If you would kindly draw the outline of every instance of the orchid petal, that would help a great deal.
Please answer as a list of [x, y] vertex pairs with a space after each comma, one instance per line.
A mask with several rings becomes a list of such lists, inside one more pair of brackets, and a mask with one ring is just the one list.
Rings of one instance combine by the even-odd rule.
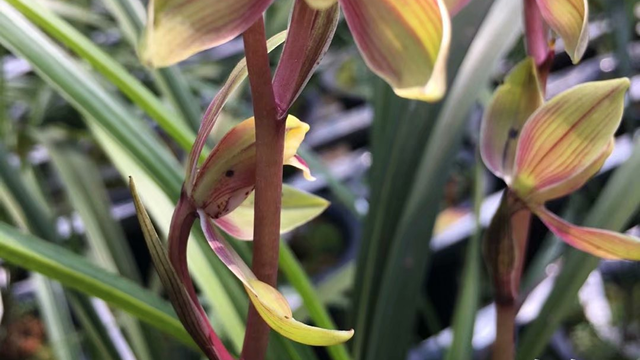
[[547, 23], [564, 41], [566, 51], [571, 58], [574, 64], [579, 62], [586, 50], [589, 41], [588, 26], [588, 0], [537, 0], [542, 16]]
[[504, 84], [497, 88], [489, 105], [486, 110], [482, 121], [480, 147], [481, 156], [486, 165], [496, 176], [507, 179], [511, 177], [518, 139], [522, 128], [529, 117], [544, 101], [540, 87], [535, 63], [532, 58], [527, 58], [515, 67], [506, 78]]
[[443, 97], [446, 89], [446, 65], [451, 37], [451, 25], [447, 10], [442, 0], [341, 0], [344, 15], [358, 47], [370, 69], [390, 84], [398, 96], [425, 101], [437, 101]]
[[214, 1], [202, 0], [151, 0], [149, 4], [147, 25], [140, 49], [141, 57], [143, 62], [153, 67], [164, 67], [172, 65], [189, 57], [201, 51], [217, 46], [229, 41], [242, 33], [260, 17], [273, 0], [218, 0]]
[[543, 207], [539, 207], [532, 209], [535, 213], [554, 234], [570, 245], [578, 249], [599, 257], [609, 259], [617, 259], [640, 260], [640, 239], [634, 237], [611, 231], [577, 226], [567, 222], [549, 211]]
[[[190, 195], [197, 207], [206, 211], [212, 218], [216, 219], [229, 213], [239, 206], [251, 193], [255, 185], [256, 170], [255, 125], [254, 118], [250, 118], [237, 125], [223, 137], [208, 157], [197, 175]], [[285, 145], [283, 157], [285, 163], [294, 157], [310, 126], [290, 115], [285, 122]]]
[[327, 346], [342, 343], [350, 339], [353, 335], [353, 330], [347, 331], [330, 330], [309, 326], [293, 319], [291, 309], [285, 298], [274, 288], [269, 285], [258, 280], [236, 252], [223, 238], [206, 213], [199, 211], [202, 228], [209, 243], [213, 250], [220, 259], [234, 274], [243, 283], [248, 295], [258, 312], [269, 326], [282, 335], [290, 339], [304, 344], [316, 346]]
[[560, 94], [538, 109], [529, 119], [523, 128], [517, 148], [513, 182], [510, 186], [522, 200], [529, 201], [529, 197], [536, 192], [562, 183], [575, 176], [597, 160], [609, 144], [621, 120], [624, 102], [624, 95], [630, 84], [627, 78], [582, 84]]
[[309, 7], [305, 1], [296, 1], [294, 5], [289, 26], [289, 36], [285, 44], [282, 55], [274, 76], [273, 85], [276, 101], [280, 115], [284, 115], [300, 94], [311, 77], [328, 49], [337, 28], [340, 13], [338, 3], [323, 10], [315, 10]]
[[305, 0], [308, 5], [312, 8], [319, 10], [323, 10], [327, 9], [338, 2], [338, 0]]
[[587, 166], [581, 171], [577, 172], [574, 176], [570, 177], [564, 181], [558, 183], [546, 188], [541, 189], [532, 194], [529, 198], [532, 203], [538, 204], [542, 204], [547, 201], [567, 195], [575, 191], [580, 188], [601, 169], [605, 161], [611, 154], [615, 145], [615, 139], [612, 138], [607, 146], [599, 157], [592, 163]]
[[[281, 234], [286, 233], [310, 221], [322, 213], [329, 205], [328, 201], [320, 197], [294, 188], [283, 183], [282, 196], [282, 207], [280, 229]], [[230, 213], [214, 221], [220, 228], [237, 239], [244, 240], [249, 240], [253, 239], [254, 220], [254, 193], [252, 193], [243, 203]]]
[[130, 177], [130, 187], [138, 219], [142, 229], [144, 238], [151, 255], [152, 260], [157, 271], [161, 282], [166, 291], [179, 319], [199, 347], [209, 358], [222, 359], [232, 359], [211, 326], [201, 305], [193, 301], [175, 269], [172, 265], [166, 250], [155, 229], [137, 192], [134, 181]]
[[[187, 162], [187, 171], [185, 183], [189, 192], [192, 185], [191, 181], [195, 176], [197, 170], [198, 160], [206, 142], [221, 112], [223, 107], [230, 96], [239, 86], [248, 75], [246, 59], [244, 57], [236, 66], [230, 74], [227, 80], [211, 102], [204, 115], [202, 121]], [[287, 32], [283, 31], [270, 38], [267, 42], [267, 51], [270, 52], [284, 42], [287, 36]]]
[[301, 156], [297, 155], [291, 157], [283, 163], [286, 165], [289, 165], [297, 168], [303, 172], [303, 175], [306, 180], [311, 181], [315, 181], [316, 179], [311, 173], [310, 169], [307, 163]]

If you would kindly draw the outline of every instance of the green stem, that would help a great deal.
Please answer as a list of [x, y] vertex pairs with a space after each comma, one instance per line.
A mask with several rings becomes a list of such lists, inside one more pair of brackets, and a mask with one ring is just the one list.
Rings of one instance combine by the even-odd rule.
[[[280, 216], [281, 210], [282, 175], [285, 127], [285, 122], [278, 118], [276, 104], [271, 79], [271, 72], [266, 44], [266, 38], [263, 18], [261, 16], [243, 35], [256, 127], [256, 182], [254, 234], [254, 246], [252, 268], [259, 280], [276, 287], [278, 271]], [[261, 360], [265, 357], [270, 329], [250, 304], [242, 356], [246, 360]]]

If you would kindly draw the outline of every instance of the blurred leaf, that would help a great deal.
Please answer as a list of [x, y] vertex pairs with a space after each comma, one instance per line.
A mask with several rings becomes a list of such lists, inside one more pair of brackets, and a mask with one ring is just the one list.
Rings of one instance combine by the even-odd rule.
[[96, 296], [154, 326], [166, 333], [191, 346], [195, 345], [178, 320], [168, 303], [128, 280], [99, 268], [82, 257], [60, 247], [19, 231], [4, 223], [0, 223], [0, 256], [6, 261], [24, 268], [44, 274], [48, 277], [59, 281], [65, 286], [79, 290], [89, 295]]

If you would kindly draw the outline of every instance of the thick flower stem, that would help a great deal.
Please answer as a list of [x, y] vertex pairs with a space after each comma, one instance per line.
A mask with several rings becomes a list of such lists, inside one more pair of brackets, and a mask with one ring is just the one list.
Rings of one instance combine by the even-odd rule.
[[[243, 35], [256, 125], [256, 151], [257, 155], [255, 199], [255, 216], [252, 270], [260, 280], [273, 286], [276, 286], [278, 267], [280, 215], [281, 211], [282, 176], [285, 126], [285, 122], [278, 118], [271, 77], [271, 72], [266, 45], [266, 39], [263, 19], [259, 18]], [[250, 306], [242, 355], [244, 360], [260, 360], [264, 359], [268, 343], [269, 328], [251, 304]]]
[[508, 195], [507, 206], [509, 210], [509, 236], [514, 246], [514, 251], [515, 257], [509, 283], [503, 283], [502, 286], [508, 286], [509, 289], [497, 289], [496, 306], [496, 340], [494, 344], [492, 355], [492, 360], [513, 360], [515, 355], [515, 340], [516, 324], [515, 320], [519, 306], [519, 288], [525, 261], [531, 217], [531, 212], [514, 196], [510, 193], [505, 193], [504, 197]]
[[533, 57], [537, 65], [540, 66], [546, 61], [549, 51], [548, 32], [536, 0], [524, 0], [524, 15], [526, 47], [527, 53], [529, 56]]

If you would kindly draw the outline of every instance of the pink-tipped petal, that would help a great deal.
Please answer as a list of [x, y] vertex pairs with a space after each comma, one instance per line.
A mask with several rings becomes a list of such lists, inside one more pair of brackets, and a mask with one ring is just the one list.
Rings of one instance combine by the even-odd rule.
[[585, 52], [589, 42], [588, 25], [588, 4], [587, 0], [537, 0], [537, 2], [543, 17], [547, 23], [564, 41], [566, 51], [571, 58], [574, 64], [579, 62]]
[[570, 245], [578, 249], [599, 257], [609, 259], [617, 259], [640, 260], [640, 239], [634, 237], [611, 231], [577, 226], [567, 222], [560, 218], [543, 207], [539, 207], [532, 209], [536, 214], [554, 234]]
[[303, 172], [303, 175], [306, 180], [311, 181], [315, 181], [316, 179], [311, 173], [310, 169], [307, 163], [301, 156], [297, 155], [291, 157], [287, 160], [286, 160], [284, 164], [292, 166], [297, 168]]
[[586, 83], [575, 87], [557, 96], [541, 107], [532, 115], [523, 128], [517, 148], [513, 182], [510, 186], [522, 200], [529, 201], [531, 196], [538, 191], [558, 185], [577, 175], [597, 160], [609, 144], [622, 118], [625, 93], [629, 86], [629, 79], [623, 78], [614, 80]]
[[340, 0], [344, 14], [358, 47], [370, 69], [391, 85], [396, 93], [402, 97], [426, 101], [438, 101], [443, 97], [446, 89], [446, 65], [451, 37], [451, 26], [448, 12], [442, 0]]
[[172, 65], [202, 51], [222, 44], [241, 34], [261, 16], [273, 0], [151, 0], [149, 4], [147, 26], [145, 30], [145, 36], [141, 44], [140, 54], [143, 62], [151, 67], [163, 67]]
[[298, 321], [293, 318], [291, 309], [285, 298], [274, 288], [269, 285], [258, 280], [236, 252], [224, 239], [206, 213], [199, 211], [202, 228], [209, 243], [214, 252], [243, 284], [250, 299], [261, 316], [270, 327], [282, 335], [290, 339], [304, 344], [316, 346], [327, 346], [342, 343], [350, 339], [353, 335], [353, 331], [338, 331], [309, 326]]
[[537, 74], [536, 65], [532, 58], [527, 58], [516, 66], [506, 78], [504, 84], [497, 88], [489, 105], [486, 110], [482, 121], [480, 139], [480, 150], [482, 158], [485, 164], [495, 175], [504, 179], [509, 183], [513, 168], [517, 144], [521, 130], [530, 115], [541, 106], [544, 101]]

